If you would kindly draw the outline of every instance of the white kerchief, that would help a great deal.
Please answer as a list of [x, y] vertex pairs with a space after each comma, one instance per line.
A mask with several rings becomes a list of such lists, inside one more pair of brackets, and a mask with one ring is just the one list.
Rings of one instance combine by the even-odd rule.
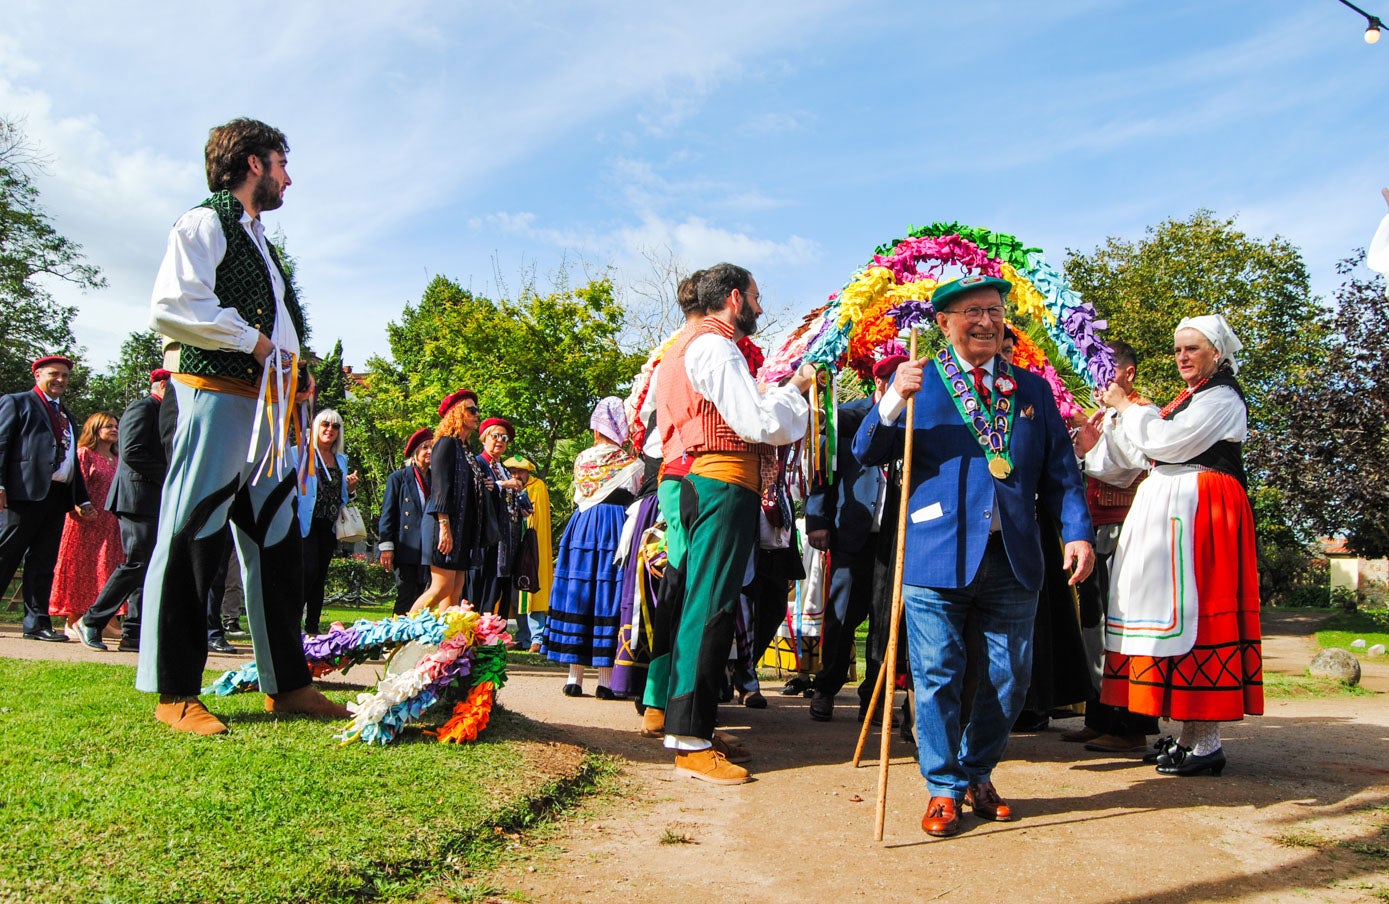
[[1229, 363], [1231, 372], [1237, 374], [1239, 365], [1235, 355], [1243, 348], [1243, 344], [1234, 334], [1223, 315], [1215, 314], [1183, 318], [1177, 326], [1174, 334], [1184, 329], [1194, 329], [1206, 336], [1215, 348], [1219, 357], [1219, 363]]

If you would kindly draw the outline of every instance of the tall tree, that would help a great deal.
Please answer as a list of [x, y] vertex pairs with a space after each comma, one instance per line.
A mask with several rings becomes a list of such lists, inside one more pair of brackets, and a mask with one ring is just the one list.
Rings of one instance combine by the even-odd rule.
[[1311, 291], [1307, 271], [1299, 250], [1280, 236], [1266, 241], [1248, 235], [1236, 227], [1234, 218], [1220, 219], [1208, 210], [1199, 210], [1186, 220], [1168, 220], [1148, 229], [1140, 241], [1112, 237], [1088, 255], [1068, 249], [1066, 269], [1071, 284], [1110, 322], [1107, 336], [1131, 343], [1141, 358], [1139, 387], [1149, 397], [1166, 402], [1184, 388], [1172, 360], [1173, 331], [1182, 317], [1222, 313], [1244, 345], [1239, 376], [1249, 397], [1252, 421], [1256, 428], [1269, 420], [1269, 393], [1278, 388], [1303, 386], [1321, 362], [1327, 330], [1327, 316]]
[[[344, 406], [351, 454], [362, 455], [363, 476], [384, 482], [384, 476], [399, 465], [404, 441], [415, 429], [437, 423], [437, 405], [443, 396], [464, 386], [477, 392], [484, 416], [508, 417], [518, 430], [512, 452], [528, 455], [555, 488], [567, 484], [574, 455], [589, 444], [588, 419], [598, 398], [618, 392], [640, 368], [644, 356], [623, 351], [617, 339], [623, 325], [623, 310], [608, 279], [594, 279], [572, 289], [561, 282], [554, 292], [542, 293], [526, 285], [515, 300], [495, 301], [472, 293], [440, 275], [430, 282], [417, 306], [407, 305], [398, 321], [387, 325], [392, 357], [369, 359], [363, 387]], [[557, 491], [557, 501], [568, 495]]]
[[97, 268], [84, 262], [80, 246], [57, 232], [44, 211], [33, 178], [45, 163], [14, 122], [0, 116], [0, 305], [5, 313], [0, 319], [0, 388], [10, 391], [30, 383], [29, 363], [40, 355], [58, 353], [73, 355], [79, 350], [70, 325], [76, 314], [75, 307], [58, 303], [44, 285], [44, 279], [57, 279], [88, 290], [106, 286]]
[[346, 388], [343, 368], [342, 343], [339, 338], [331, 351], [314, 369], [317, 394], [317, 408], [321, 410], [329, 408], [340, 410], [346, 399]]
[[1323, 535], [1345, 535], [1351, 548], [1370, 559], [1389, 555], [1389, 379], [1389, 315], [1386, 311], [1385, 279], [1363, 269], [1363, 249], [1338, 263], [1337, 269], [1344, 279], [1336, 294], [1335, 331], [1317, 379], [1306, 386], [1279, 390], [1272, 400], [1288, 413], [1273, 426], [1274, 442], [1268, 443], [1269, 478], [1282, 492], [1297, 520]]
[[152, 330], [132, 332], [122, 343], [118, 358], [109, 371], [90, 375], [80, 391], [70, 394], [69, 405], [78, 416], [85, 417], [97, 411], [104, 411], [118, 418], [129, 403], [145, 395], [149, 389], [148, 374], [162, 365], [162, 341], [160, 336]]

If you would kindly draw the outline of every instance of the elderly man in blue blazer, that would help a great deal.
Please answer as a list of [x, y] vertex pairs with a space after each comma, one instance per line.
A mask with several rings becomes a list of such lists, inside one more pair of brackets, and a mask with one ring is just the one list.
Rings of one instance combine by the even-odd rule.
[[73, 362], [64, 356], [52, 355], [36, 359], [31, 367], [36, 384], [31, 390], [0, 396], [0, 588], [7, 587], [22, 560], [24, 564], [23, 593], [24, 603], [23, 638], [66, 643], [66, 636], [53, 630], [48, 608], [65, 516], [69, 514], [85, 519], [96, 518], [75, 454], [78, 429], [68, 409], [59, 401], [66, 390]]
[[[1014, 813], [995, 788], [991, 776], [1006, 748], [1010, 727], [1023, 705], [1030, 678], [1033, 622], [1044, 569], [1035, 511], [1039, 495], [1061, 519], [1065, 567], [1072, 572], [1071, 584], [1084, 579], [1093, 567], [1093, 531], [1070, 438], [1047, 384], [1040, 377], [1012, 367], [1000, 357], [1009, 281], [983, 276], [969, 276], [938, 286], [932, 299], [936, 320], [948, 343], [938, 354], [899, 365], [892, 386], [864, 420], [854, 440], [854, 453], [867, 465], [879, 465], [903, 455], [906, 400], [916, 397], [903, 587], [910, 661], [916, 690], [919, 763], [931, 796], [922, 824], [926, 833], [943, 838], [959, 832], [962, 801], [980, 818], [1006, 822]], [[961, 729], [960, 706], [965, 663], [964, 622], [973, 611], [983, 634], [986, 657], [967, 728]]]

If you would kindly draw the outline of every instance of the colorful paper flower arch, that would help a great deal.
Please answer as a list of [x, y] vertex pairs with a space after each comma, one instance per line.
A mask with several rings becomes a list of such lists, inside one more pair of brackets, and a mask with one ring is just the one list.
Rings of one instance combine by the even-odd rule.
[[[930, 299], [946, 268], [1006, 279], [1014, 285], [1007, 302], [1020, 313], [1043, 325], [1049, 338], [1089, 387], [1106, 387], [1114, 375], [1114, 357], [1099, 335], [1108, 324], [1097, 319], [1094, 308], [1071, 289], [1064, 275], [1047, 263], [1039, 249], [1027, 247], [1013, 235], [951, 222], [910, 229], [907, 237], [880, 245], [873, 256], [824, 307], [816, 309], [768, 361], [761, 375], [766, 382], [776, 381], [807, 361], [839, 371], [848, 366], [866, 380], [875, 361], [902, 349], [896, 340], [900, 330], [933, 322]], [[1025, 366], [1045, 376], [1070, 399], [1045, 354], [1032, 342]]]

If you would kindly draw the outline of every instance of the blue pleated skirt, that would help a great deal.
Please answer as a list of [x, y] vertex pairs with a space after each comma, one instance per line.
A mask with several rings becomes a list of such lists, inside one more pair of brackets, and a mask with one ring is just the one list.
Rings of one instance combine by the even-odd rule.
[[566, 526], [559, 547], [545, 630], [544, 650], [550, 660], [561, 663], [610, 668], [614, 662], [618, 640], [622, 574], [612, 557], [618, 548], [626, 510], [620, 505], [600, 503], [587, 510], [576, 512]]

